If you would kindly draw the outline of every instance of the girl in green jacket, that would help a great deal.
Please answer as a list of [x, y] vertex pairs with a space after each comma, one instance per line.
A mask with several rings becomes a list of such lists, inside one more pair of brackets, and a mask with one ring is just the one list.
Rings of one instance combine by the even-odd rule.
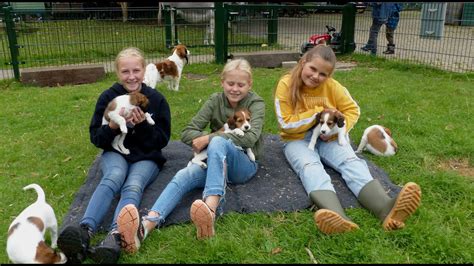
[[[216, 213], [221, 214], [225, 191], [227, 183], [240, 184], [249, 181], [256, 173], [258, 169], [258, 161], [262, 154], [262, 147], [263, 143], [262, 130], [264, 122], [265, 106], [263, 99], [251, 90], [252, 82], [251, 65], [245, 59], [237, 59], [229, 62], [225, 65], [221, 77], [221, 84], [224, 92], [215, 93], [210, 97], [182, 132], [181, 138], [183, 142], [191, 146], [194, 152], [198, 153], [207, 147], [207, 168], [202, 168], [199, 164], [191, 163], [177, 173], [163, 191], [146, 216], [140, 219], [138, 209], [133, 205], [124, 206], [119, 215], [118, 228], [126, 244], [126, 250], [130, 252], [137, 251], [142, 241], [149, 232], [163, 224], [166, 218], [173, 210], [185, 194], [196, 188], [203, 188], [203, 196], [191, 205], [190, 216], [197, 229], [197, 239], [211, 238], [215, 234], [214, 225]], [[241, 108], [246, 108], [251, 112], [250, 129], [242, 136], [236, 134], [219, 131], [233, 113]], [[255, 161], [251, 160], [245, 151], [250, 147], [255, 155]], [[205, 132], [208, 124], [211, 132]]]

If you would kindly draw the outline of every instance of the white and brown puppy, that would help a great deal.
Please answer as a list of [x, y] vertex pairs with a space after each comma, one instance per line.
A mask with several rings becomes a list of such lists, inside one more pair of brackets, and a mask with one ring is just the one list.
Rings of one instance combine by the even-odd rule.
[[155, 88], [157, 83], [162, 82], [167, 82], [168, 88], [169, 89], [177, 91], [179, 90], [179, 85], [185, 63], [188, 63], [188, 56], [190, 53], [185, 45], [179, 44], [173, 50], [173, 54], [163, 61], [156, 63], [151, 63], [146, 66], [145, 72], [144, 83], [150, 87]]
[[[8, 231], [7, 252], [10, 261], [16, 264], [31, 264], [35, 263], [46, 264], [57, 264], [64, 263], [68, 260], [62, 252], [55, 252], [54, 248], [56, 248], [58, 235], [57, 228], [57, 220], [53, 209], [45, 200], [45, 194], [42, 188], [36, 184], [31, 184], [24, 187], [23, 190], [35, 189], [38, 195], [36, 202], [30, 205], [17, 216], [11, 224]], [[51, 240], [51, 247], [45, 243], [45, 236], [46, 230], [50, 230]]]
[[380, 125], [372, 125], [365, 129], [359, 145], [355, 153], [360, 153], [364, 150], [369, 150], [372, 154], [382, 156], [390, 156], [394, 155], [397, 151], [398, 147], [395, 141], [393, 140], [391, 131], [387, 128]]
[[150, 125], [154, 125], [155, 123], [150, 114], [146, 110], [148, 106], [149, 102], [148, 98], [140, 92], [135, 92], [129, 94], [118, 96], [111, 101], [109, 103], [104, 112], [102, 123], [103, 125], [108, 124], [111, 120], [120, 126], [121, 133], [115, 137], [112, 143], [112, 147], [118, 151], [123, 154], [128, 154], [131, 152], [126, 148], [124, 146], [124, 140], [128, 132], [126, 118], [130, 116], [134, 108], [141, 108], [145, 112], [146, 120]]
[[320, 135], [326, 136], [330, 136], [338, 134], [338, 144], [342, 146], [348, 144], [346, 129], [345, 117], [341, 112], [336, 109], [327, 108], [320, 112], [316, 116], [316, 125], [313, 131], [311, 139], [308, 146], [309, 149], [314, 150], [317, 140]]
[[[250, 120], [251, 118], [251, 114], [249, 110], [245, 108], [236, 111], [233, 116], [229, 117], [224, 125], [219, 131], [226, 133], [230, 133], [235, 134], [239, 136], [244, 136], [245, 132], [249, 131], [251, 128]], [[188, 166], [193, 163], [200, 165], [203, 169], [207, 168], [207, 164], [204, 162], [207, 158], [207, 149], [203, 149], [200, 153], [194, 153], [194, 157], [192, 159], [188, 164]], [[247, 155], [251, 161], [255, 161], [255, 156], [251, 148], [246, 148]]]

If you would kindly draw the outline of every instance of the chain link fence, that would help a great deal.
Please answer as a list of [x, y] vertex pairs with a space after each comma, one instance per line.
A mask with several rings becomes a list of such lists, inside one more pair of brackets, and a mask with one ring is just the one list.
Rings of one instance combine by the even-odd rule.
[[[343, 7], [329, 5], [319, 2], [306, 2], [302, 5], [223, 5], [225, 16], [216, 18], [216, 29], [225, 24], [225, 39], [223, 46], [205, 42], [210, 23], [204, 18], [197, 18], [192, 22], [185, 21], [176, 8], [162, 9], [163, 17], [158, 20], [159, 6], [145, 7], [129, 7], [126, 13], [119, 5], [105, 8], [85, 6], [85, 3], [74, 3], [58, 3], [54, 6], [45, 6], [41, 9], [3, 7], [0, 35], [0, 79], [15, 78], [15, 65], [20, 69], [53, 66], [92, 64], [103, 64], [107, 71], [112, 71], [115, 55], [126, 46], [135, 46], [145, 51], [148, 63], [162, 60], [170, 55], [172, 45], [179, 42], [187, 45], [191, 52], [190, 63], [205, 62], [215, 62], [220, 48], [228, 55], [239, 52], [282, 51], [300, 52], [301, 44], [307, 41], [314, 34], [326, 33], [326, 25], [334, 26], [339, 32], [343, 27]], [[389, 56], [381, 53], [387, 46], [384, 26], [379, 33], [377, 56], [429, 65], [456, 72], [472, 72], [474, 68], [474, 53], [473, 49], [474, 29], [474, 3], [405, 3], [404, 8], [400, 14], [400, 22], [395, 32], [396, 53]], [[355, 47], [345, 52], [366, 53], [360, 49], [367, 41], [372, 20], [370, 6], [355, 10], [355, 23], [352, 27], [353, 40], [351, 44]], [[216, 8], [206, 8], [214, 12]], [[198, 11], [204, 8], [193, 8]]]

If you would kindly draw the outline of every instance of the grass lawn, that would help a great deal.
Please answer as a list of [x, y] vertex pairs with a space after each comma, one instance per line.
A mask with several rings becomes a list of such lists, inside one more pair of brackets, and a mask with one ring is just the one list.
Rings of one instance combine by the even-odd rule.
[[[137, 254], [121, 256], [119, 263], [385, 263], [472, 263], [474, 250], [473, 187], [474, 173], [473, 169], [474, 125], [473, 116], [474, 74], [454, 74], [419, 66], [374, 59], [360, 55], [340, 59], [357, 62], [358, 66], [350, 71], [337, 71], [334, 77], [347, 87], [354, 99], [359, 103], [362, 113], [358, 123], [351, 132], [351, 138], [358, 144], [364, 129], [371, 124], [380, 124], [390, 128], [399, 146], [399, 153], [392, 157], [378, 157], [367, 154], [368, 158], [387, 172], [395, 184], [402, 185], [410, 180], [418, 183], [422, 190], [422, 205], [408, 221], [406, 228], [392, 232], [384, 232], [379, 221], [364, 208], [348, 209], [347, 214], [360, 226], [360, 230], [340, 235], [326, 236], [317, 230], [312, 219], [313, 212], [309, 210], [293, 212], [241, 214], [227, 213], [216, 221], [216, 237], [203, 241], [196, 240], [194, 226], [190, 223], [168, 226], [152, 233]], [[102, 81], [92, 84], [47, 88], [26, 86], [12, 80], [0, 81], [0, 96], [2, 134], [0, 134], [0, 213], [3, 218], [0, 223], [0, 263], [10, 263], [5, 251], [8, 226], [17, 214], [37, 198], [33, 191], [24, 192], [21, 187], [34, 182], [40, 184], [46, 192], [47, 201], [54, 207], [60, 225], [75, 195], [83, 183], [89, 168], [100, 150], [90, 143], [88, 127], [98, 95], [115, 81], [115, 76], [111, 75]], [[163, 84], [158, 88], [166, 96], [172, 110], [172, 140], [179, 140], [179, 133], [212, 92], [221, 91], [219, 77], [222, 66], [209, 64], [194, 64], [185, 67], [179, 92], [168, 91]], [[254, 89], [266, 100], [267, 108], [264, 133], [277, 134], [278, 130], [273, 108], [272, 92], [279, 78], [286, 70], [280, 69], [254, 69]]]

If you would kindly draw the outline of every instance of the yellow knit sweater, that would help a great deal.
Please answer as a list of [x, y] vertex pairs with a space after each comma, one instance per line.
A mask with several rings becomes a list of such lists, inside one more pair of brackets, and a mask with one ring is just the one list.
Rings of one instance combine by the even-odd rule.
[[[289, 88], [290, 80], [290, 75], [288, 74], [281, 78], [276, 88], [274, 105], [280, 129], [280, 135], [283, 140], [294, 140], [303, 139], [306, 132], [315, 125], [315, 117], [318, 112], [322, 111], [325, 107], [330, 108], [335, 108], [344, 114], [346, 122], [346, 129], [348, 133], [351, 130], [357, 121], [360, 115], [360, 110], [358, 105], [352, 98], [348, 90], [337, 81], [332, 78], [328, 78], [323, 84], [315, 88], [309, 88], [305, 86], [302, 89], [303, 102], [298, 102], [296, 107], [297, 113], [293, 108], [290, 101], [290, 92]], [[337, 139], [335, 135], [331, 140]]]

